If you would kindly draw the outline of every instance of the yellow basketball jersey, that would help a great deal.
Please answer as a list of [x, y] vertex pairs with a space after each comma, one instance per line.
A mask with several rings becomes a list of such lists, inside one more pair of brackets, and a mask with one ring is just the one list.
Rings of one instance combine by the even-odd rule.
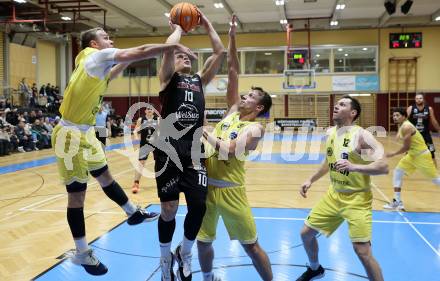
[[[233, 183], [238, 186], [242, 186], [245, 182], [245, 176], [244, 161], [238, 159], [234, 156], [230, 157], [226, 160], [219, 160], [220, 156], [218, 152], [214, 152], [212, 146], [207, 146], [207, 151], [210, 156], [206, 161], [206, 164], [209, 178], [215, 180]], [[231, 114], [217, 124], [214, 131], [214, 135], [218, 138], [224, 141], [229, 140], [234, 140], [243, 129], [247, 126], [256, 122], [244, 121], [239, 121], [240, 113], [236, 112]]]
[[86, 48], [78, 54], [75, 60], [75, 68], [64, 94], [63, 101], [59, 109], [63, 119], [78, 124], [95, 125], [95, 116], [98, 111], [101, 104], [104, 92], [106, 91], [109, 80], [109, 75], [103, 80], [96, 77], [92, 77], [88, 75], [84, 67], [86, 57], [99, 50], [93, 48]]
[[424, 140], [422, 135], [420, 133], [410, 121], [406, 120], [402, 124], [399, 129], [398, 134], [399, 138], [403, 138], [402, 134], [401, 129], [403, 125], [411, 126], [415, 132], [411, 137], [411, 142], [410, 147], [408, 151], [408, 154], [413, 155], [418, 155], [423, 152], [427, 150], [428, 148]]
[[342, 134], [338, 136], [336, 127], [330, 129], [328, 138], [326, 142], [326, 150], [327, 156], [326, 156], [329, 167], [330, 180], [334, 189], [341, 192], [351, 192], [366, 191], [370, 190], [371, 186], [370, 176], [356, 172], [352, 172], [346, 171], [340, 172], [335, 169], [335, 162], [342, 159], [346, 159], [354, 164], [368, 164], [369, 162], [363, 160], [359, 154], [354, 150], [356, 146], [354, 142], [357, 138], [357, 134], [362, 128], [358, 126], [353, 126], [347, 129]]

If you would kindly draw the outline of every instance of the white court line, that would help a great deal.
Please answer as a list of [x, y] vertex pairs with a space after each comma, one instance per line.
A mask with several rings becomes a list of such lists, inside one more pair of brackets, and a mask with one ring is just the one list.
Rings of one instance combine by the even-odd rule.
[[53, 196], [49, 198], [45, 199], [41, 201], [36, 202], [32, 204], [19, 209], [19, 211], [22, 211], [32, 207], [37, 206], [53, 199], [56, 199], [60, 197], [65, 196], [65, 194], [59, 194], [54, 196]]
[[[373, 220], [373, 223], [399, 224], [405, 224], [428, 225], [440, 225], [440, 222], [425, 222], [407, 221], [409, 220], [403, 221], [395, 221], [377, 220]], [[305, 216], [304, 218], [284, 217], [254, 217], [254, 219], [259, 220], [275, 220], [296, 221], [305, 221]], [[20, 211], [31, 212], [60, 212], [64, 213], [67, 212], [63, 209], [64, 210], [58, 209], [28, 209], [24, 210], [20, 210]], [[117, 211], [86, 211], [83, 213], [88, 214], [121, 214], [121, 212]], [[186, 214], [177, 214], [176, 216], [182, 217], [186, 216]]]
[[[17, 213], [7, 216], [2, 219], [0, 219], [0, 222], [7, 220], [22, 214], [21, 212], [26, 211], [28, 211], [30, 207], [37, 206], [41, 207], [42, 206], [57, 201], [52, 199], [59, 199], [59, 198], [67, 196], [67, 193], [64, 194], [59, 194], [51, 197], [34, 203], [24, 207], [20, 208]], [[114, 179], [115, 178], [129, 171], [131, 171], [134, 169], [128, 169], [112, 175]], [[92, 186], [98, 184], [97, 180], [94, 182], [88, 185], [88, 186]]]
[[[397, 210], [397, 212], [418, 235], [433, 251], [436, 255], [440, 257], [440, 252], [426, 239], [414, 225], [414, 223], [408, 220], [404, 214], [400, 211]], [[388, 202], [392, 202], [391, 201], [376, 185], [372, 184], [374, 189]]]
[[[21, 210], [20, 208], [20, 211], [27, 212], [45, 212], [62, 213], [66, 213], [66, 210], [64, 209], [29, 209]], [[84, 214], [122, 214], [122, 212], [118, 211], [84, 211]]]

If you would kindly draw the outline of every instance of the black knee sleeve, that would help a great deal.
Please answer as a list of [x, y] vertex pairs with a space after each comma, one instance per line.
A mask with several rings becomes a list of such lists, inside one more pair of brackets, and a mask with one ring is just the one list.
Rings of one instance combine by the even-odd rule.
[[103, 190], [106, 195], [120, 206], [121, 206], [127, 203], [128, 202], [128, 198], [123, 190], [120, 186], [116, 181], [113, 181], [109, 186], [103, 187]]
[[199, 199], [193, 200], [187, 202], [188, 213], [185, 218], [184, 225], [184, 234], [187, 239], [191, 240], [195, 240], [201, 226], [206, 210], [206, 205], [204, 200]]
[[159, 217], [158, 223], [158, 227], [159, 239], [160, 243], [168, 243], [172, 241], [172, 239], [174, 232], [176, 223], [174, 218], [172, 221], [167, 222], [162, 219], [162, 217]]
[[105, 165], [105, 166], [96, 170], [90, 171], [89, 171], [91, 175], [95, 178], [99, 177], [101, 175], [106, 171], [108, 170], [108, 165]]
[[85, 226], [83, 208], [67, 208], [67, 218], [70, 229], [73, 237], [76, 238], [80, 238], [85, 236]]
[[68, 185], [66, 185], [66, 189], [68, 193], [81, 192], [86, 190], [87, 188], [87, 183], [83, 183], [77, 182], [76, 181]]

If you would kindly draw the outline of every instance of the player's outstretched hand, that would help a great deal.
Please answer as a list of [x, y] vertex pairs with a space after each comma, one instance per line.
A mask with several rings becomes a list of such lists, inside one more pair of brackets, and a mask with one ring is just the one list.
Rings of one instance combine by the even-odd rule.
[[233, 15], [231, 20], [229, 32], [229, 36], [232, 37], [236, 35], [236, 23], [237, 25], [236, 20], [236, 15]]

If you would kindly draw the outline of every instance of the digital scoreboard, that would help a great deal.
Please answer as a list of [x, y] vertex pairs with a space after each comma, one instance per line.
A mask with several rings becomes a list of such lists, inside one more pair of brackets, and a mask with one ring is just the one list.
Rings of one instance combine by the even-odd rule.
[[421, 48], [422, 46], [422, 33], [420, 32], [417, 32], [413, 33], [390, 33], [390, 49], [409, 48]]
[[295, 50], [289, 50], [287, 54], [287, 60], [289, 68], [290, 69], [303, 69], [304, 65], [309, 62], [308, 61], [308, 50], [302, 49], [299, 49]]

